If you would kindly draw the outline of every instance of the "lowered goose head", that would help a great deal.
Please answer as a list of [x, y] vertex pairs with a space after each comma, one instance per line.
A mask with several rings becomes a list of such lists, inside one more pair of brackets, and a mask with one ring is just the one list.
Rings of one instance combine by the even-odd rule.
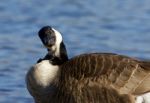
[[41, 28], [38, 33], [41, 40], [44, 45], [48, 50], [48, 56], [47, 54], [46, 58], [54, 57], [58, 57], [56, 58], [59, 59], [63, 62], [67, 61], [68, 59], [67, 51], [63, 41], [61, 33], [56, 30], [53, 28], [49, 26], [44, 26], [46, 27]]

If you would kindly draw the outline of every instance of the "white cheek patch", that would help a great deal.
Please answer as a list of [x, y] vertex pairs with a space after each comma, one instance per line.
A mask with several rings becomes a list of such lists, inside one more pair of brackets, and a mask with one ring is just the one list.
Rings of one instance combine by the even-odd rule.
[[60, 44], [62, 41], [62, 35], [59, 33], [61, 32], [59, 32], [53, 28], [52, 29], [55, 33], [56, 38], [55, 49], [56, 47], [55, 55], [59, 57], [60, 55]]
[[50, 48], [54, 51], [56, 51], [56, 45], [55, 45]]

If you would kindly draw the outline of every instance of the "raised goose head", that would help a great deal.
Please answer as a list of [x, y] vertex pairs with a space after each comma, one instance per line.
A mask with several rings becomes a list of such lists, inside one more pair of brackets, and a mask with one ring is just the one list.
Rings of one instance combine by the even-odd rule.
[[64, 62], [68, 60], [68, 58], [67, 51], [63, 41], [62, 36], [60, 33], [61, 32], [59, 32], [53, 28], [49, 26], [44, 26], [46, 27], [41, 28], [38, 33], [39, 36], [43, 44], [47, 49], [48, 50], [48, 54], [46, 55], [44, 59], [50, 59], [51, 57], [55, 57], [55, 58], [60, 60], [57, 61], [61, 62], [59, 61]]

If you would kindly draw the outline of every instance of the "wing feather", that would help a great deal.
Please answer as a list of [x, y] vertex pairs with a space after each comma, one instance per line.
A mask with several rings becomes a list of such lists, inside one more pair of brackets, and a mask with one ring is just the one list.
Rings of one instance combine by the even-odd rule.
[[[61, 68], [62, 72], [62, 74], [66, 74], [61, 77], [61, 81], [68, 81], [67, 78], [70, 78], [70, 80], [77, 80], [78, 82], [84, 79], [85, 80], [86, 79], [89, 81], [95, 82], [100, 83], [98, 82], [103, 82], [102, 78], [105, 78], [106, 81], [105, 82], [107, 81], [108, 85], [110, 85], [114, 88], [118, 89], [120, 93], [124, 94], [128, 93], [137, 94], [142, 94], [142, 93], [150, 91], [150, 66], [150, 62], [142, 62], [138, 60], [125, 56], [113, 54], [105, 53], [94, 53], [92, 54], [88, 54], [80, 55], [71, 59], [67, 62], [63, 64]], [[62, 80], [65, 78], [67, 80]]]

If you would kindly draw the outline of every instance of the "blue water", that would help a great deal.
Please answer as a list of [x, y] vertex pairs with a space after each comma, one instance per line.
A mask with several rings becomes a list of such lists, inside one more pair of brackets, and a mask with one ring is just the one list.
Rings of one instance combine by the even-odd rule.
[[83, 53], [88, 52], [110, 52], [122, 54], [134, 57], [146, 59], [150, 59], [150, 0], [99, 0], [95, 1], [91, 0], [8, 0], [0, 0], [0, 103], [33, 103], [32, 97], [31, 97], [26, 89], [25, 82], [24, 78], [26, 73], [30, 66], [34, 64], [38, 59], [46, 54], [46, 49], [42, 45], [37, 35], [38, 30], [43, 26], [50, 25], [59, 30], [62, 34], [70, 57]]

